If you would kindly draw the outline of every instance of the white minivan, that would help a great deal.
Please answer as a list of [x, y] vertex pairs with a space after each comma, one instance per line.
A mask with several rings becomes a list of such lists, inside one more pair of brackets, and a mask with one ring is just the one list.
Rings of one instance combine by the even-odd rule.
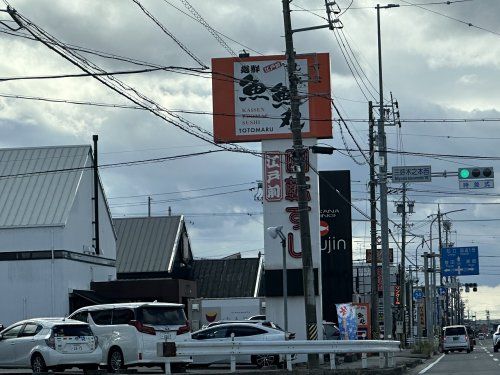
[[72, 319], [88, 322], [92, 330], [99, 340], [103, 355], [101, 365], [106, 365], [109, 372], [119, 372], [128, 366], [160, 366], [164, 362], [157, 354], [157, 342], [188, 340], [190, 328], [182, 304], [154, 302], [134, 302], [132, 303], [121, 303], [89, 306], [78, 309], [68, 317]]
[[470, 353], [472, 349], [472, 339], [469, 335], [465, 326], [461, 325], [455, 325], [453, 326], [447, 326], [443, 328], [443, 340], [442, 338], [443, 351], [446, 355], [447, 353], [457, 351], [461, 352], [464, 350], [468, 353]]

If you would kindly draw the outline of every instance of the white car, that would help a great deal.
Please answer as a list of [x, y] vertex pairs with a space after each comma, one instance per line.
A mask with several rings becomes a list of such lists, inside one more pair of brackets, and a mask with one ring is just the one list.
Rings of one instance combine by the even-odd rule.
[[470, 353], [472, 349], [472, 342], [473, 338], [469, 336], [468, 332], [466, 327], [462, 325], [455, 325], [453, 326], [447, 326], [443, 328], [443, 351], [446, 355], [451, 351], [452, 352], [457, 351], [461, 352], [464, 350], [468, 353]]
[[492, 337], [493, 341], [493, 346], [494, 352], [498, 352], [498, 351], [500, 347], [500, 325], [498, 325], [497, 328], [498, 329], [494, 332]]
[[102, 357], [101, 364], [107, 366], [109, 372], [120, 372], [128, 366], [160, 366], [164, 365], [164, 360], [157, 355], [157, 343], [162, 342], [189, 339], [190, 328], [182, 304], [151, 302], [134, 302], [89, 306], [79, 309], [69, 316], [73, 319], [88, 322], [93, 331], [99, 339], [102, 350]]
[[0, 368], [31, 368], [34, 373], [47, 372], [48, 369], [63, 370], [67, 368], [78, 367], [84, 370], [97, 370], [102, 357], [102, 352], [98, 345], [98, 340], [87, 323], [63, 318], [40, 318], [21, 321], [10, 326], [0, 332]]
[[[272, 328], [263, 324], [246, 322], [241, 322], [221, 323], [195, 332], [191, 334], [191, 340], [201, 340], [210, 342], [239, 341], [256, 341], [285, 340], [285, 333], [283, 330]], [[283, 358], [275, 354], [268, 354], [266, 355], [236, 355], [236, 362], [240, 364], [252, 364], [261, 367], [279, 364]], [[205, 365], [225, 363], [230, 363], [230, 357], [226, 355], [214, 356], [193, 356], [193, 365]], [[288, 333], [288, 339], [294, 338], [294, 334]]]

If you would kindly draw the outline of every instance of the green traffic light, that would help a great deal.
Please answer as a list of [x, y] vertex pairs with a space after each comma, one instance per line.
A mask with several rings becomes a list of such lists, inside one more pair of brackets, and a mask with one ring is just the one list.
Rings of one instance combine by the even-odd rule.
[[461, 169], [460, 172], [460, 178], [466, 179], [469, 178], [470, 174], [469, 170], [467, 169]]

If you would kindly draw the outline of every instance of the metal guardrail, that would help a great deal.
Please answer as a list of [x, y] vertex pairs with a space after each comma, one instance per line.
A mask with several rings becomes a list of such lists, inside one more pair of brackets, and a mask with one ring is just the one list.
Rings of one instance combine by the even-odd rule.
[[[163, 351], [166, 361], [165, 369], [166, 373], [170, 373], [170, 363], [188, 361], [195, 356], [228, 355], [232, 372], [236, 372], [236, 355], [266, 355], [273, 354], [286, 356], [286, 367], [288, 371], [292, 371], [292, 354], [330, 354], [330, 369], [336, 369], [335, 354], [362, 353], [362, 368], [367, 368], [367, 353], [379, 353], [379, 368], [394, 367], [394, 352], [400, 351], [400, 341], [378, 340], [343, 341], [335, 340], [291, 340], [287, 341], [281, 340], [279, 341], [235, 341], [219, 342], [191, 341], [175, 342], [175, 350]], [[162, 353], [159, 346], [158, 354]]]

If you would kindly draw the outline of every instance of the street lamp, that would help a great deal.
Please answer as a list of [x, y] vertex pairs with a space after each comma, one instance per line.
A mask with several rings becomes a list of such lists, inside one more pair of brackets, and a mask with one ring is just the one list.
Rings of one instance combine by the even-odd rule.
[[377, 3], [377, 24], [378, 46], [379, 78], [379, 119], [377, 128], [378, 130], [378, 150], [380, 159], [379, 168], [380, 207], [380, 213], [382, 245], [382, 271], [384, 326], [384, 339], [392, 340], [392, 327], [393, 323], [392, 312], [392, 307], [390, 291], [390, 274], [388, 225], [387, 198], [387, 161], [386, 138], [384, 127], [384, 104], [383, 89], [382, 66], [381, 38], [380, 9], [398, 7], [398, 4], [389, 4], [385, 6], [381, 6]]
[[287, 339], [288, 325], [287, 300], [287, 277], [286, 254], [286, 238], [282, 231], [283, 226], [279, 226], [275, 227], [268, 227], [267, 232], [271, 238], [275, 239], [279, 236], [281, 241], [282, 249], [282, 256], [283, 274], [282, 278], [283, 288], [283, 294], [284, 306], [283, 304], [284, 312], [284, 322], [285, 340]]

